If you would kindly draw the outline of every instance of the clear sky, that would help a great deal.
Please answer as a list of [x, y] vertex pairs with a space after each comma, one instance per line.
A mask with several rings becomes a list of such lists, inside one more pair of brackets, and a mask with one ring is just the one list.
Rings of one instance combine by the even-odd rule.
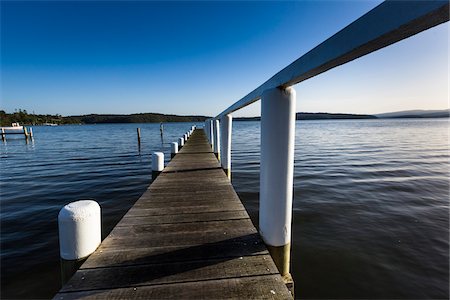
[[[161, 113], [215, 115], [244, 96], [284, 67], [380, 3], [380, 1], [336, 1], [224, 2], [202, 1], [198, 2], [110, 1], [67, 1], [31, 2], [1, 1], [1, 109], [11, 112], [19, 108], [42, 113], [69, 115], [96, 113], [128, 113], [157, 112]], [[376, 113], [413, 109], [448, 109], [449, 85], [449, 25], [446, 23], [311, 79], [297, 85], [297, 111], [320, 112]], [[249, 116], [259, 115], [258, 102], [234, 114]]]

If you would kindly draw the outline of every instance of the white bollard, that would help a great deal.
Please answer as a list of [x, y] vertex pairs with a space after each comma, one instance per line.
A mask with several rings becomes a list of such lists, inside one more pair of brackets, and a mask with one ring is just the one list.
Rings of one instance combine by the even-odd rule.
[[229, 113], [228, 115], [222, 117], [221, 120], [221, 143], [220, 141], [221, 149], [221, 163], [222, 167], [230, 180], [231, 178], [231, 149], [232, 127], [232, 117]]
[[34, 139], [33, 138], [33, 130], [31, 126], [29, 129], [29, 134], [30, 138]]
[[220, 161], [220, 124], [219, 120], [214, 120], [214, 148], [213, 146], [214, 153], [217, 159]]
[[172, 142], [171, 145], [171, 160], [178, 152], [178, 143], [176, 142]]
[[294, 89], [289, 87], [283, 90], [277, 88], [264, 91], [261, 98], [261, 155], [260, 178], [260, 213], [259, 222], [261, 235], [269, 250], [282, 276], [289, 276], [291, 231], [292, 211], [293, 179], [293, 172], [295, 137], [296, 93]]
[[188, 137], [187, 139], [187, 134], [185, 134], [184, 133], [183, 138], [186, 144]]
[[160, 173], [161, 173], [164, 168], [164, 153], [162, 152], [153, 152], [152, 155], [152, 180], [155, 180]]
[[61, 264], [61, 272], [63, 284], [69, 279], [87, 258], [91, 254], [97, 249], [101, 242], [101, 209], [97, 202], [90, 200], [81, 200], [65, 205], [60, 211], [58, 217], [59, 237]]
[[184, 138], [179, 138], [178, 143], [178, 148], [179, 146], [178, 151], [182, 150], [181, 149], [184, 145]]

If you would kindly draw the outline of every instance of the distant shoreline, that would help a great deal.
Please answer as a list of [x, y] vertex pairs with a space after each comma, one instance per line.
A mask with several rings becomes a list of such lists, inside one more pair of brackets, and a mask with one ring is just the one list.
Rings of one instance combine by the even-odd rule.
[[[18, 122], [23, 125], [44, 125], [48, 123], [60, 125], [79, 124], [107, 124], [130, 123], [156, 123], [187, 122], [202, 122], [212, 117], [195, 115], [188, 116], [170, 115], [155, 113], [123, 114], [94, 114], [73, 116], [47, 115], [30, 114], [25, 110], [21, 110], [10, 114], [0, 110], [1, 126], [10, 126], [12, 122]], [[329, 113], [309, 113], [301, 112], [296, 114], [296, 120], [341, 120], [364, 119], [386, 119], [399, 118], [403, 119], [422, 118], [450, 118], [450, 110], [435, 110], [431, 111], [423, 110], [415, 110], [413, 111], [407, 111], [379, 114], [375, 115], [361, 114]], [[259, 121], [261, 117], [235, 117], [234, 120], [239, 121]]]

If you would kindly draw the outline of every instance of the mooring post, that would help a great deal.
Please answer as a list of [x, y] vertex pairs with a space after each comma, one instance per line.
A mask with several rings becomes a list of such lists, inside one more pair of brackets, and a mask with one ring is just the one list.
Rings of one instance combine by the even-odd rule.
[[172, 142], [171, 145], [171, 160], [178, 152], [178, 143], [176, 142]]
[[178, 151], [182, 150], [181, 149], [184, 145], [184, 138], [179, 137], [181, 138], [178, 139]]
[[184, 134], [183, 137], [185, 143], [186, 143], [188, 138], [187, 139], [187, 134]]
[[279, 271], [292, 293], [293, 293], [293, 282], [290, 273], [290, 253], [292, 210], [293, 184], [293, 172], [295, 137], [296, 93], [292, 87], [284, 89], [275, 88], [264, 91], [261, 98], [261, 154], [260, 177], [260, 211], [259, 222], [261, 235]]
[[33, 131], [31, 126], [29, 129], [29, 135], [32, 140], [33, 138]]
[[141, 133], [140, 128], [137, 128], [137, 135], [138, 143], [140, 146], [141, 142]]
[[220, 156], [220, 124], [219, 120], [214, 120], [214, 147], [213, 147], [216, 158], [220, 161], [221, 157]]
[[2, 141], [6, 141], [6, 136], [5, 129], [3, 128], [1, 128]]
[[153, 152], [152, 155], [152, 180], [154, 181], [164, 168], [164, 153], [162, 152]]
[[232, 116], [229, 114], [222, 117], [220, 122], [221, 126], [221, 143], [220, 141], [221, 149], [221, 163], [222, 167], [230, 180], [231, 180], [231, 150], [232, 128]]
[[24, 125], [23, 129], [23, 133], [26, 139], [28, 139], [28, 134], [27, 129]]
[[61, 274], [62, 284], [65, 284], [86, 259], [97, 249], [101, 242], [101, 210], [99, 205], [96, 201], [90, 200], [80, 200], [66, 205], [61, 209], [58, 216], [59, 237], [61, 266]]

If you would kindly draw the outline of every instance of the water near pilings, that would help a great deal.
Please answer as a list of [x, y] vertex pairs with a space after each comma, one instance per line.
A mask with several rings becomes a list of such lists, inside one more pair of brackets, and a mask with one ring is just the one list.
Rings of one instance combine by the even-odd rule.
[[[307, 121], [297, 122], [294, 189], [295, 189], [292, 263], [297, 295], [302, 298], [448, 298], [449, 262], [449, 163], [448, 120], [442, 119], [422, 120], [385, 120]], [[2, 298], [34, 298], [51, 297], [59, 287], [59, 261], [56, 217], [59, 210], [66, 203], [80, 199], [96, 199], [103, 208], [104, 234], [108, 232], [151, 182], [151, 152], [162, 148], [168, 158], [170, 142], [174, 141], [191, 127], [190, 123], [165, 125], [165, 140], [162, 146], [159, 131], [159, 124], [127, 124], [80, 126], [35, 127], [35, 142], [26, 144], [24, 139], [10, 140], [1, 145], [1, 264]], [[233, 184], [253, 218], [257, 221], [259, 180], [259, 122], [235, 122], [233, 130]], [[136, 127], [142, 127], [142, 143], [140, 153], [137, 146]]]

